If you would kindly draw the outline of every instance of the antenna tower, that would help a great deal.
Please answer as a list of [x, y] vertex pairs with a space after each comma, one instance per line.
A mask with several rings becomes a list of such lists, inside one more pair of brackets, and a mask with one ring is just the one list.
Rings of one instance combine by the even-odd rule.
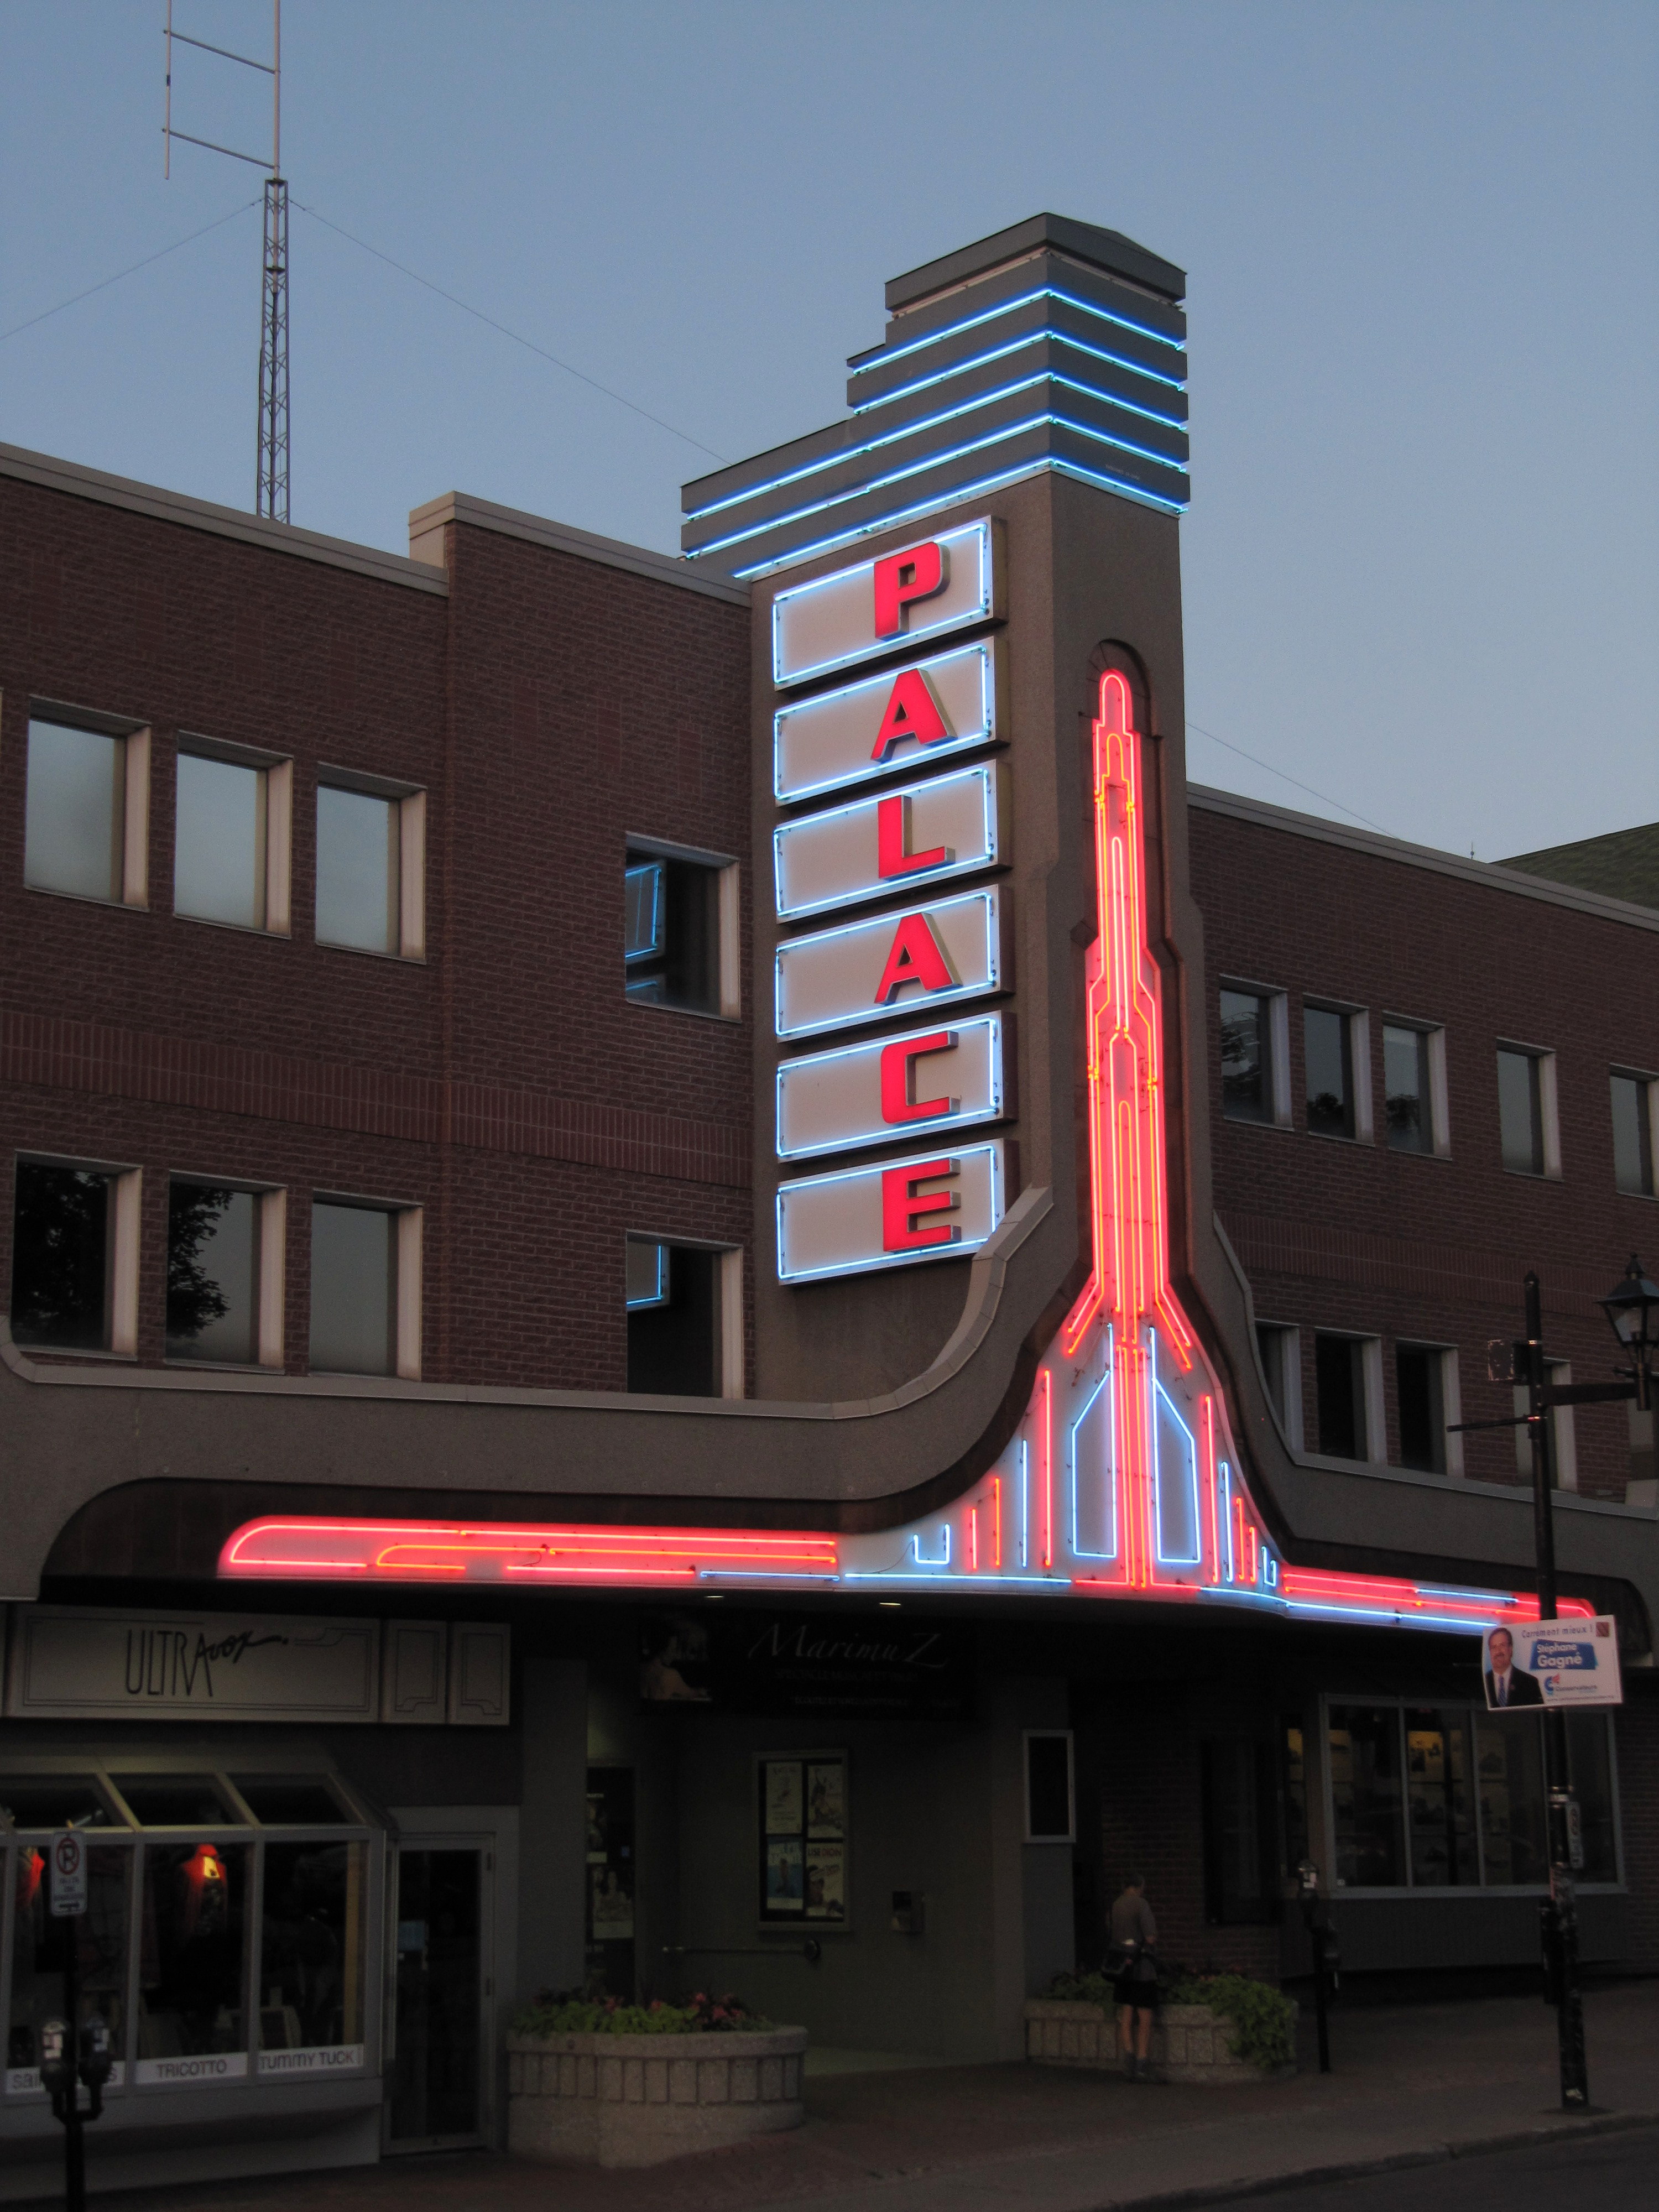
[[[167, 0], [163, 177], [170, 177], [171, 145], [174, 138], [267, 170], [264, 191], [261, 330], [256, 513], [286, 523], [289, 519], [289, 218], [288, 184], [281, 173], [281, 0], [273, 0], [273, 60], [268, 64], [174, 30], [172, 0]], [[173, 49], [175, 41], [270, 76], [273, 92], [270, 161], [187, 134], [171, 125]]]

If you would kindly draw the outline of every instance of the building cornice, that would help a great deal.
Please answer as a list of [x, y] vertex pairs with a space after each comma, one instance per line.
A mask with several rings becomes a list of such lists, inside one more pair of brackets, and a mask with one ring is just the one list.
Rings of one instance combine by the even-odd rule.
[[568, 525], [507, 507], [465, 493], [449, 492], [411, 511], [409, 519], [410, 550], [420, 562], [443, 563], [443, 530], [451, 522], [492, 532], [738, 605], [750, 605], [750, 587], [690, 568], [684, 559], [596, 535]]

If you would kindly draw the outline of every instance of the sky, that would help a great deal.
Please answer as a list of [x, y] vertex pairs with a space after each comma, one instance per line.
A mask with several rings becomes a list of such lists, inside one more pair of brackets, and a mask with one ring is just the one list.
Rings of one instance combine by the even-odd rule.
[[[842, 416], [846, 356], [879, 339], [887, 278], [1044, 209], [1122, 231], [1188, 270], [1194, 493], [1182, 535], [1190, 771], [1194, 780], [1488, 860], [1659, 817], [1659, 15], [1650, 0], [286, 0], [282, 155], [292, 196], [292, 520], [331, 535], [404, 551], [408, 509], [453, 489], [665, 551], [677, 550], [681, 483]], [[253, 505], [259, 297], [258, 168], [180, 144], [162, 179], [162, 0], [0, 0], [0, 439], [236, 507]], [[270, 78], [176, 46], [173, 118], [179, 129], [269, 158]], [[270, 0], [173, 0], [176, 29], [268, 59]]]

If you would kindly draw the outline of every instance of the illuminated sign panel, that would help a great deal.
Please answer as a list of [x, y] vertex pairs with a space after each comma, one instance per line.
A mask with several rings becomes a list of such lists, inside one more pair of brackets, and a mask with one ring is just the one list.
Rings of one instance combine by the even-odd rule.
[[1006, 718], [998, 710], [1000, 665], [994, 642], [987, 640], [785, 706], [774, 717], [774, 784], [780, 803], [805, 799], [999, 738]]
[[993, 1234], [1006, 1209], [1006, 1162], [1000, 1140], [971, 1146], [936, 1148], [891, 1164], [877, 1164], [780, 1185], [777, 1195], [779, 1279], [796, 1283], [962, 1255], [975, 1249]]
[[777, 915], [788, 921], [830, 909], [902, 893], [913, 883], [928, 884], [996, 865], [1007, 859], [1006, 777], [995, 763], [988, 763], [783, 823], [775, 833], [775, 878]]
[[772, 603], [773, 680], [782, 689], [922, 640], [941, 635], [1000, 614], [997, 526], [986, 519], [779, 592]]
[[783, 943], [776, 950], [775, 975], [776, 1033], [782, 1039], [802, 1037], [888, 1017], [927, 1018], [935, 1008], [1005, 988], [1007, 965], [1001, 940], [1001, 905], [998, 890], [990, 888], [859, 921]]
[[934, 1142], [934, 1131], [995, 1121], [1004, 1113], [1003, 1017], [994, 1013], [854, 1044], [785, 1063], [777, 1070], [777, 1152], [781, 1159], [802, 1158], [918, 1136]]

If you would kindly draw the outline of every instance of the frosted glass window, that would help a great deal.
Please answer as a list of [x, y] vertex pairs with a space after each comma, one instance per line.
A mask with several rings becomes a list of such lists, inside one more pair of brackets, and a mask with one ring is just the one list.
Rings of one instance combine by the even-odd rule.
[[1651, 1103], [1653, 1085], [1648, 1079], [1615, 1073], [1611, 1078], [1611, 1102], [1614, 1143], [1615, 1188], [1625, 1194], [1650, 1196], [1655, 1195], [1655, 1169]]
[[125, 749], [124, 740], [52, 723], [31, 721], [28, 728], [25, 879], [30, 886], [118, 902], [122, 896], [125, 833]]
[[318, 791], [316, 935], [320, 942], [386, 953], [399, 951], [399, 810], [398, 802], [324, 785]]
[[195, 755], [180, 754], [178, 762], [173, 908], [180, 915], [260, 929], [265, 922], [265, 775], [261, 770]]
[[391, 1212], [319, 1201], [313, 1207], [310, 1365], [316, 1371], [383, 1375], [393, 1371], [395, 1220]]
[[1535, 1055], [1500, 1047], [1497, 1054], [1502, 1155], [1504, 1169], [1513, 1172], [1542, 1175], [1545, 1166], [1539, 1061]]
[[258, 1359], [258, 1200], [249, 1193], [176, 1181], [170, 1187], [167, 1293], [167, 1353], [171, 1357], [253, 1364]]

